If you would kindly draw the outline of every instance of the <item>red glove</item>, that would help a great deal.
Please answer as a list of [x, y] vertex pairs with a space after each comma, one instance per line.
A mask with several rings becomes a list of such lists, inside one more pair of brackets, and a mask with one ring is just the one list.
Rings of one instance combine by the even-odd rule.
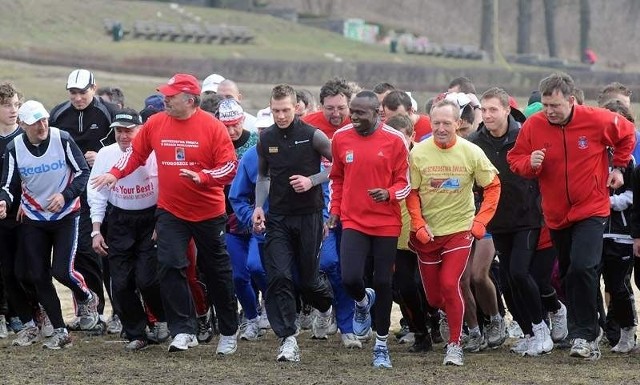
[[474, 220], [473, 223], [471, 230], [472, 235], [478, 240], [482, 239], [485, 236], [486, 232], [486, 226], [482, 223], [478, 221]]

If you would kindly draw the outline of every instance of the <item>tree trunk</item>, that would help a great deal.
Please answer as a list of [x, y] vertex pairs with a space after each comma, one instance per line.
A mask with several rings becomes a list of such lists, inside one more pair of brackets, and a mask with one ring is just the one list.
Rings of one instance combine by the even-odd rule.
[[495, 58], [494, 45], [494, 23], [495, 21], [494, 16], [495, 0], [482, 0], [482, 15], [480, 37], [481, 37], [480, 46], [481, 50], [484, 50], [489, 56], [492, 62]]
[[586, 62], [585, 51], [589, 48], [590, 42], [590, 38], [589, 38], [591, 23], [591, 19], [590, 0], [580, 0], [580, 47], [579, 56], [582, 62]]
[[517, 49], [517, 54], [526, 54], [531, 52], [531, 30], [532, 8], [532, 0], [519, 0], [518, 4]]
[[547, 43], [550, 58], [551, 57], [557, 57], [557, 45], [555, 29], [555, 14], [557, 6], [556, 0], [544, 0], [545, 27]]

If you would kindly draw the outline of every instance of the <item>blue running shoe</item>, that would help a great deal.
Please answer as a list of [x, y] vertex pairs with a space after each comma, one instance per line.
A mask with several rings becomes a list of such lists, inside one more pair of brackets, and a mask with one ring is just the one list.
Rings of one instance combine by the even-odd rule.
[[353, 327], [353, 332], [356, 336], [361, 337], [365, 336], [368, 334], [371, 327], [371, 321], [370, 310], [374, 303], [376, 298], [375, 291], [371, 288], [366, 288], [365, 292], [368, 299], [368, 305], [362, 308], [356, 305], [354, 310], [354, 314], [352, 323]]
[[9, 321], [9, 327], [13, 332], [17, 334], [19, 332], [24, 328], [24, 325], [20, 319], [21, 318], [15, 317], [11, 317]]
[[375, 346], [373, 353], [373, 366], [376, 368], [382, 368], [391, 369], [392, 366], [389, 354], [388, 347], [386, 346]]

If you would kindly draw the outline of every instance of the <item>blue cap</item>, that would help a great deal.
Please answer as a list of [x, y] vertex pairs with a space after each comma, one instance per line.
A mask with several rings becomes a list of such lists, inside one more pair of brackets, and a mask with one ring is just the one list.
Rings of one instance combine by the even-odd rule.
[[145, 99], [145, 104], [144, 109], [149, 108], [149, 107], [157, 111], [164, 111], [165, 109], [164, 100], [164, 96], [159, 94], [153, 94]]

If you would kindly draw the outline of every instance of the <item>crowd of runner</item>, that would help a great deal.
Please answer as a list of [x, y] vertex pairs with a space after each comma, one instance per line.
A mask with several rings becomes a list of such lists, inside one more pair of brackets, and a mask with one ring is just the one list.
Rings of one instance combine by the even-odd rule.
[[[340, 338], [346, 349], [361, 349], [370, 343], [374, 368], [391, 368], [390, 333], [410, 352], [425, 353], [444, 343], [444, 365], [463, 366], [465, 355], [507, 344], [514, 354], [535, 357], [563, 347], [573, 357], [597, 361], [605, 344], [616, 354], [636, 351], [637, 316], [631, 281], [640, 284], [640, 272], [633, 266], [640, 253], [640, 190], [637, 139], [629, 89], [618, 82], [603, 86], [595, 106], [585, 105], [582, 93], [568, 74], [554, 73], [544, 78], [522, 109], [504, 89], [494, 86], [479, 94], [469, 78], [457, 78], [421, 107], [409, 93], [383, 81], [369, 89], [340, 78], [329, 79], [318, 92], [277, 84], [255, 117], [246, 110], [237, 83], [214, 73], [201, 82], [190, 74], [176, 74], [147, 98], [141, 109], [128, 106], [122, 88], [98, 87], [93, 72], [76, 68], [67, 80], [68, 99], [48, 111], [38, 100], [26, 100], [12, 82], [0, 83], [0, 151], [3, 155], [0, 188], [0, 336], [18, 347], [41, 342], [46, 349], [72, 347], [74, 333], [122, 335], [129, 351], [143, 350], [151, 344], [166, 344], [169, 352], [184, 351], [217, 338], [216, 354], [233, 355], [240, 341], [257, 341], [270, 331], [278, 337], [276, 360], [297, 362], [302, 359], [296, 338], [308, 329], [312, 339]], [[72, 291], [75, 315], [65, 322], [53, 278]], [[392, 303], [398, 303], [403, 318], [392, 326]], [[105, 296], [113, 312], [105, 315]]]

